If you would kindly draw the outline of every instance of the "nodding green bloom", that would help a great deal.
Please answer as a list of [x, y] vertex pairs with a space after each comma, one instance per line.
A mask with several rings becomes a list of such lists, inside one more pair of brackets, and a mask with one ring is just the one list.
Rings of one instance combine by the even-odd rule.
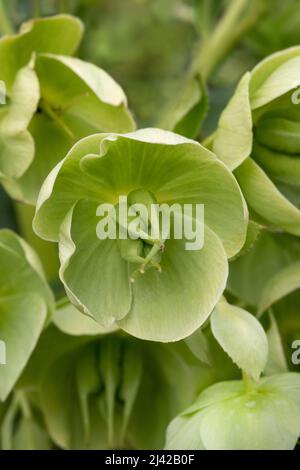
[[216, 154], [221, 159], [233, 170], [249, 206], [253, 213], [253, 217], [269, 226], [276, 227], [295, 235], [300, 236], [300, 136], [300, 47], [295, 47], [272, 55], [257, 65], [253, 71], [245, 75], [240, 82], [233, 97], [221, 116], [213, 147]]
[[[39, 197], [34, 222], [35, 232], [46, 240], [59, 242], [61, 266], [60, 276], [71, 302], [86, 314], [93, 317], [103, 326], [110, 326], [115, 323], [130, 334], [141, 338], [160, 341], [175, 341], [188, 336], [205, 322], [224, 290], [228, 272], [228, 259], [236, 254], [244, 244], [247, 224], [247, 211], [239, 188], [230, 171], [210, 152], [197, 143], [167, 131], [155, 129], [146, 129], [127, 134], [97, 134], [83, 139], [72, 148], [63, 161], [56, 166], [45, 181]], [[100, 239], [95, 232], [99, 222], [98, 209], [100, 204], [109, 203], [117, 208], [120, 196], [127, 196], [130, 203], [142, 203], [146, 206], [155, 202], [169, 205], [204, 204], [204, 247], [197, 250], [186, 250], [186, 239], [176, 239], [172, 232], [165, 241], [160, 231], [157, 238], [145, 241], [142, 236], [135, 239]], [[114, 220], [119, 225], [121, 220]]]
[[77, 140], [94, 132], [126, 132], [135, 129], [132, 117], [128, 111], [126, 98], [121, 88], [106, 72], [91, 64], [72, 57], [80, 42], [83, 32], [83, 26], [79, 19], [67, 15], [59, 15], [54, 17], [33, 20], [22, 25], [19, 34], [4, 36], [0, 41], [0, 60], [1, 64], [0, 79], [4, 82], [7, 91], [6, 104], [0, 107], [0, 180], [11, 197], [34, 205], [42, 182], [49, 172]]
[[166, 449], [233, 450], [292, 450], [296, 445], [300, 432], [300, 375], [295, 373], [286, 373], [264, 378], [250, 390], [245, 390], [244, 383], [240, 381], [226, 382], [219, 383], [204, 390], [194, 404], [172, 421], [168, 428], [166, 443]]
[[[116, 332], [100, 336], [97, 322], [80, 314], [73, 306], [67, 305], [55, 313], [55, 323], [63, 326], [64, 334], [52, 325], [44, 332], [19, 385], [24, 392], [34, 386], [40, 398], [41, 409], [51, 438], [56, 445], [64, 449], [120, 449], [124, 448], [139, 449], [159, 448], [163, 446], [166, 428], [171, 419], [195, 398], [199, 363], [193, 356], [184, 343], [168, 344], [160, 344], [142, 341]], [[74, 332], [74, 322], [78, 331]], [[38, 367], [42, 359], [43, 367]], [[55, 344], [55, 348], [46, 347]]]
[[0, 400], [5, 400], [10, 392], [28, 360], [37, 342], [49, 314], [53, 311], [54, 303], [51, 292], [47, 285], [38, 259], [30, 247], [20, 238], [9, 230], [0, 230], [0, 257], [1, 261], [0, 280], [0, 338], [1, 342], [0, 390]]

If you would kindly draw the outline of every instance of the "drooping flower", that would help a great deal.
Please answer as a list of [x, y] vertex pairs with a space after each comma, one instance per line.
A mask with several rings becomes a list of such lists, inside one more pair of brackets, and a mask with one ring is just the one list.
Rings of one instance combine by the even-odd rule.
[[[23, 392], [33, 387], [41, 400], [36, 400], [40, 405], [41, 412], [52, 440], [59, 447], [65, 449], [117, 449], [132, 448], [136, 449], [159, 448], [163, 446], [166, 428], [170, 420], [182, 409], [195, 398], [198, 377], [199, 363], [191, 353], [183, 342], [174, 344], [159, 344], [137, 340], [117, 331], [104, 335], [100, 333], [98, 323], [80, 313], [70, 304], [55, 311], [54, 321], [58, 328], [50, 325], [42, 336], [22, 378], [20, 386]], [[58, 330], [63, 326], [63, 332]], [[42, 361], [43, 367], [38, 366]]]

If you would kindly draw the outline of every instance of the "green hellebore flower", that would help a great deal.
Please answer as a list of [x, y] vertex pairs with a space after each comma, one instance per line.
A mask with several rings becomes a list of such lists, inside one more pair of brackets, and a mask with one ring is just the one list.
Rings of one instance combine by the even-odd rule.
[[50, 171], [77, 140], [94, 132], [127, 132], [134, 129], [134, 122], [127, 108], [126, 96], [118, 84], [103, 70], [91, 64], [70, 56], [76, 51], [83, 33], [83, 25], [78, 19], [68, 15], [60, 15], [52, 17], [34, 20], [22, 25], [19, 33], [0, 38], [0, 58], [1, 64], [0, 79], [5, 83], [7, 91], [7, 103], [0, 108], [0, 180], [11, 197], [34, 205], [43, 180]]
[[[45, 181], [39, 197], [34, 222], [34, 228], [37, 234], [47, 240], [59, 242], [61, 266], [60, 276], [70, 300], [84, 313], [95, 318], [101, 325], [109, 327], [115, 323], [125, 331], [140, 338], [159, 341], [176, 341], [189, 335], [203, 324], [220, 298], [225, 287], [228, 271], [227, 258], [235, 255], [244, 244], [247, 224], [247, 212], [241, 192], [232, 174], [214, 155], [197, 143], [167, 131], [155, 129], [146, 129], [127, 134], [97, 134], [83, 139], [74, 146], [63, 161], [56, 166]], [[165, 246], [162, 254], [154, 240], [150, 246], [141, 239], [127, 241], [129, 246], [123, 247], [123, 240], [100, 240], [95, 233], [99, 218], [96, 214], [100, 203], [117, 204], [121, 195], [148, 202], [154, 199], [160, 204], [205, 204], [204, 227], [204, 247], [200, 250], [185, 250], [185, 239], [176, 239], [171, 235], [170, 239], [156, 241]], [[138, 269], [146, 273], [135, 276]], [[161, 273], [153, 266], [159, 264]]]
[[[141, 449], [162, 448], [167, 425], [174, 416], [195, 398], [198, 375], [198, 363], [184, 343], [168, 344], [159, 344], [137, 340], [131, 337], [121, 335], [117, 332], [102, 336], [96, 333], [98, 326], [93, 320], [86, 318], [90, 323], [90, 334], [86, 335], [86, 324], [81, 324], [86, 336], [78, 336], [79, 330], [72, 336], [61, 332], [52, 325], [44, 332], [28, 365], [20, 385], [26, 389], [30, 386], [38, 390], [41, 400], [41, 407], [51, 438], [56, 445], [64, 449], [94, 449], [127, 448]], [[69, 328], [64, 323], [64, 331], [73, 332], [72, 321], [78, 322], [78, 314], [72, 305], [56, 311], [56, 318], [70, 317]], [[42, 360], [43, 367], [38, 367]], [[55, 344], [55, 348], [48, 347]]]
[[10, 392], [28, 360], [36, 344], [47, 319], [47, 314], [52, 312], [54, 305], [52, 294], [46, 282], [38, 259], [30, 247], [20, 238], [12, 232], [7, 230], [0, 230], [0, 255], [1, 261], [0, 284], [0, 335], [1, 345], [4, 345], [5, 364], [0, 364], [0, 400], [5, 400]]
[[237, 381], [218, 383], [206, 389], [199, 397], [193, 405], [172, 421], [168, 428], [165, 449], [234, 450], [290, 450], [295, 447], [300, 433], [300, 374], [294, 373], [286, 373], [264, 378], [250, 391], [245, 390], [243, 382]]
[[221, 116], [213, 144], [214, 153], [233, 170], [254, 217], [258, 217], [258, 221], [270, 226], [274, 226], [294, 235], [300, 236], [299, 188], [300, 184], [300, 110], [299, 101], [300, 47], [294, 47], [270, 56], [255, 67], [251, 73], [246, 73], [240, 82], [233, 97]]

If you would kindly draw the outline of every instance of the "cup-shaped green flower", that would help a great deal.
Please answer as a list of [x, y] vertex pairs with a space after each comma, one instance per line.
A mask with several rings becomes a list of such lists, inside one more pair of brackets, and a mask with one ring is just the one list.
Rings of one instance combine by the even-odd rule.
[[27, 362], [36, 344], [47, 319], [47, 315], [53, 310], [54, 302], [51, 292], [45, 280], [39, 260], [31, 248], [20, 238], [12, 232], [7, 230], [0, 230], [0, 257], [1, 261], [0, 280], [0, 338], [1, 362], [0, 369], [0, 400], [6, 399]]
[[300, 374], [294, 373], [286, 373], [264, 378], [250, 390], [246, 390], [242, 381], [221, 382], [204, 390], [194, 404], [172, 421], [168, 428], [166, 443], [166, 449], [232, 450], [292, 450], [296, 445], [300, 432]]
[[[47, 428], [54, 443], [62, 449], [137, 449], [162, 448], [167, 425], [173, 417], [195, 399], [198, 376], [198, 362], [190, 352], [184, 342], [173, 344], [160, 344], [141, 341], [123, 334], [120, 331], [101, 336], [97, 322], [81, 314], [70, 304], [56, 311], [54, 316], [56, 325], [63, 326], [63, 333], [51, 324], [43, 334], [19, 384], [22, 391], [33, 387], [39, 395], [42, 412], [46, 422]], [[74, 323], [78, 326], [74, 332]]]
[[[56, 166], [46, 179], [40, 192], [34, 223], [35, 232], [44, 239], [59, 242], [61, 266], [60, 276], [70, 300], [84, 313], [93, 317], [103, 326], [110, 326], [115, 322], [123, 329], [133, 335], [145, 339], [161, 341], [174, 341], [186, 337], [202, 325], [208, 317], [224, 290], [228, 271], [227, 259], [239, 251], [244, 244], [247, 221], [247, 211], [239, 187], [231, 173], [213, 154], [196, 142], [166, 131], [155, 129], [146, 129], [127, 134], [96, 134], [81, 140], [72, 148], [63, 161]], [[153, 205], [153, 201], [171, 207], [175, 204], [181, 208], [186, 205], [204, 204], [204, 223], [200, 224], [204, 235], [204, 244], [202, 249], [187, 250], [185, 232], [176, 238], [175, 233], [170, 232], [168, 237], [158, 229], [157, 235], [145, 241], [141, 232], [134, 241], [129, 235], [124, 241], [119, 234], [125, 229], [120, 219], [111, 217], [112, 222], [121, 229], [116, 231], [115, 237], [99, 237], [96, 230], [100, 220], [98, 209], [104, 202], [118, 208], [120, 204], [120, 197], [126, 197], [130, 204], [141, 203], [145, 206]], [[151, 220], [151, 227], [156, 225], [158, 219]]]
[[300, 92], [299, 88], [300, 60], [300, 47], [295, 47], [272, 55], [257, 65], [251, 73], [246, 73], [240, 82], [233, 97], [224, 111], [219, 122], [219, 126], [214, 139], [213, 148], [217, 156], [225, 162], [234, 172], [249, 206], [259, 221], [298, 236], [300, 235], [299, 188], [300, 184]]
[[6, 104], [1, 106], [0, 119], [0, 180], [11, 197], [34, 205], [42, 182], [49, 172], [75, 142], [81, 138], [94, 132], [126, 132], [134, 129], [133, 119], [127, 109], [127, 100], [120, 86], [103, 70], [91, 64], [70, 56], [76, 51], [83, 33], [83, 26], [79, 19], [67, 15], [60, 15], [52, 17], [34, 20], [22, 25], [19, 34], [4, 36], [0, 41], [0, 58], [1, 64], [0, 79], [6, 86]]

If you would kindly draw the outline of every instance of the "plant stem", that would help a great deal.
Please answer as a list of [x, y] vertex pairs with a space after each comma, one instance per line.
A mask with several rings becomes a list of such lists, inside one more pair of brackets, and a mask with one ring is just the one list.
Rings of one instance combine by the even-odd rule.
[[253, 379], [244, 371], [242, 371], [242, 376], [245, 388], [245, 392], [248, 393], [252, 392], [254, 389], [255, 388]]
[[4, 34], [10, 34], [14, 32], [14, 29], [7, 15], [3, 0], [0, 0], [0, 31]]
[[212, 73], [230, 50], [241, 38], [250, 29], [251, 29], [265, 10], [263, 0], [255, 0], [250, 10], [245, 18], [241, 18], [243, 13], [249, 5], [249, 0], [232, 0], [224, 16], [220, 21], [211, 37], [204, 41], [201, 48], [200, 57], [198, 57], [197, 70], [205, 81], [210, 77]]
[[75, 137], [75, 136], [72, 131], [65, 123], [60, 117], [56, 111], [43, 99], [40, 100], [39, 106], [41, 110], [57, 123], [60, 128], [65, 132], [72, 141], [74, 141]]

